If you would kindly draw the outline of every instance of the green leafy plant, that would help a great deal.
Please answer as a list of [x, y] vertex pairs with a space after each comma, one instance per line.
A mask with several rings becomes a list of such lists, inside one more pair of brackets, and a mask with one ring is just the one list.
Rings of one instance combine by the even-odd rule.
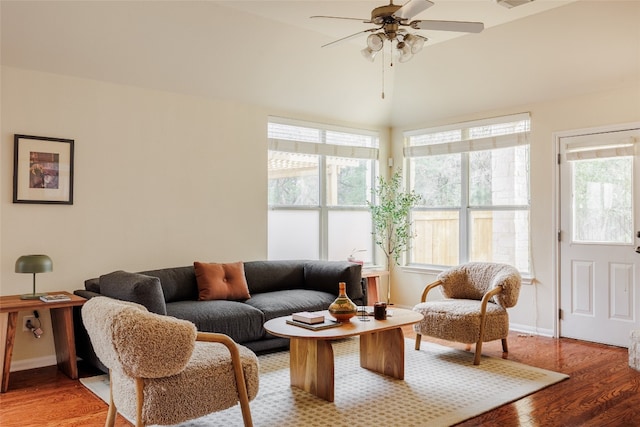
[[413, 236], [412, 223], [410, 219], [410, 210], [421, 200], [421, 196], [414, 191], [404, 192], [402, 185], [402, 174], [397, 171], [387, 180], [380, 176], [375, 189], [376, 204], [368, 203], [372, 214], [373, 232], [375, 244], [380, 247], [386, 256], [389, 273], [389, 281], [387, 291], [387, 302], [390, 302], [390, 278], [394, 266], [400, 263], [401, 255], [409, 249], [410, 241]]

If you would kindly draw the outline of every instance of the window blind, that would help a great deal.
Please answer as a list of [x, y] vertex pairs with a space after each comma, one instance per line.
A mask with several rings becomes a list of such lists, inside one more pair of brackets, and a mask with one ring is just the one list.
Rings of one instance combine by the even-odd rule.
[[378, 160], [378, 137], [377, 132], [337, 127], [328, 125], [319, 125], [279, 118], [269, 117], [268, 146], [270, 150], [295, 153]]
[[567, 161], [585, 160], [603, 158], [634, 156], [638, 148], [637, 138], [621, 134], [616, 135], [594, 135], [591, 137], [586, 137], [566, 138], [570, 140], [565, 143], [565, 156]]
[[507, 116], [478, 121], [462, 123], [440, 127], [423, 129], [404, 133], [405, 141], [404, 153], [405, 157], [417, 157], [504, 148], [529, 144], [530, 117], [528, 112], [515, 115]]

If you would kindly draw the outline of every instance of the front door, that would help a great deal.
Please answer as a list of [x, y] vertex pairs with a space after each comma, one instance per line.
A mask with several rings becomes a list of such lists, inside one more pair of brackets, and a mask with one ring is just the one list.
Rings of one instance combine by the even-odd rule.
[[638, 156], [640, 149], [640, 127], [632, 126], [626, 129], [569, 136], [559, 138], [560, 198], [559, 266], [560, 272], [560, 336], [620, 346], [629, 347], [629, 331], [640, 328], [640, 248], [636, 249], [640, 244], [640, 160]]

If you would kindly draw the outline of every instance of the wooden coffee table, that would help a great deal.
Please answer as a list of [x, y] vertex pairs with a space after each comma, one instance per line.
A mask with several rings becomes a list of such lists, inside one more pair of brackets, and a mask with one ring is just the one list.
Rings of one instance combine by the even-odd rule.
[[[264, 328], [273, 335], [290, 338], [290, 370], [291, 384], [330, 402], [334, 402], [334, 356], [331, 341], [354, 336], [360, 336], [360, 366], [373, 371], [399, 379], [404, 379], [404, 350], [405, 346], [402, 326], [416, 323], [422, 319], [422, 314], [405, 309], [393, 308], [393, 315], [384, 320], [376, 320], [369, 315], [369, 321], [361, 321], [357, 315], [349, 322], [333, 328], [315, 331], [285, 323], [292, 316], [286, 316], [272, 319], [266, 322]], [[330, 319], [328, 312], [324, 312], [326, 318]]]

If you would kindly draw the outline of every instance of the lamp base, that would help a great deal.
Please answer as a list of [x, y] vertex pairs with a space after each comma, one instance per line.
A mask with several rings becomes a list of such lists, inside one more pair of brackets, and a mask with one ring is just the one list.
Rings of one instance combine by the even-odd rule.
[[31, 294], [25, 294], [20, 296], [20, 299], [23, 300], [29, 300], [38, 299], [42, 296], [48, 295], [45, 293], [33, 293]]

